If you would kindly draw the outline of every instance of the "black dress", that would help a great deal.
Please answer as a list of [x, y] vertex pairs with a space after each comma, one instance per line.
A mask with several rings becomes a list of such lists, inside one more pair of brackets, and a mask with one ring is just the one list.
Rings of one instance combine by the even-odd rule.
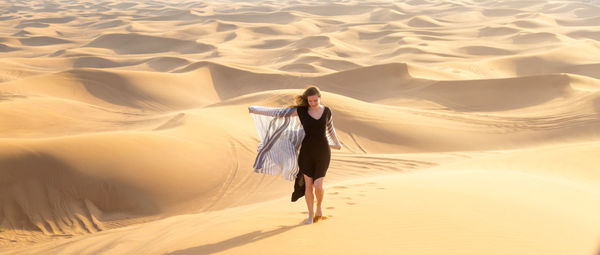
[[301, 145], [298, 159], [299, 171], [294, 185], [295, 189], [292, 195], [292, 201], [296, 201], [300, 197], [304, 196], [304, 191], [305, 187], [303, 174], [308, 176], [315, 180], [325, 176], [330, 162], [331, 153], [326, 135], [326, 126], [327, 122], [331, 117], [331, 110], [326, 106], [319, 120], [314, 118], [308, 114], [308, 107], [297, 107], [297, 113], [305, 132], [305, 135]]

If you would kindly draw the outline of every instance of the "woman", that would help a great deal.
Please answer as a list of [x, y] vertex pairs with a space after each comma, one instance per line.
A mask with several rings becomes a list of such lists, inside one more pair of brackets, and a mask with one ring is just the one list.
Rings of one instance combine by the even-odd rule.
[[[330, 146], [338, 150], [342, 148], [334, 129], [331, 111], [328, 107], [321, 104], [321, 95], [318, 87], [312, 86], [306, 89], [303, 94], [295, 97], [295, 105], [285, 108], [272, 108], [256, 106], [249, 107], [249, 112], [254, 114], [258, 132], [261, 139], [254, 167], [256, 172], [276, 175], [281, 174], [288, 180], [295, 178], [295, 189], [292, 195], [292, 202], [304, 195], [306, 200], [309, 216], [305, 223], [309, 225], [323, 217], [322, 204], [324, 194], [323, 183], [330, 161]], [[313, 209], [315, 194], [317, 202], [316, 214]], [[297, 151], [301, 140], [301, 145], [299, 155]]]

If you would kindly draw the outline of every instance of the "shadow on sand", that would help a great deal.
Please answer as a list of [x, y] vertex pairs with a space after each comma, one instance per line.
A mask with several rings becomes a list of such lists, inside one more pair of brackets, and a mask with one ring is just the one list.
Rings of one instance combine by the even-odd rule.
[[207, 244], [167, 253], [164, 255], [180, 255], [203, 254], [211, 254], [223, 251], [240, 246], [241, 246], [273, 236], [277, 235], [290, 230], [297, 227], [304, 225], [302, 221], [301, 223], [295, 225], [289, 226], [280, 226], [279, 228], [265, 232], [261, 231], [255, 231], [225, 240], [215, 243]]

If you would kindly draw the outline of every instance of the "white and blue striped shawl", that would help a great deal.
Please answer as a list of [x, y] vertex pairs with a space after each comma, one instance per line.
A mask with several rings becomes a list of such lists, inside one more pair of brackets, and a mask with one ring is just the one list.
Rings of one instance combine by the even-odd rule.
[[[272, 175], [282, 175], [283, 178], [290, 181], [294, 181], [299, 170], [298, 163], [298, 150], [301, 144], [305, 134], [303, 127], [298, 116], [291, 116], [295, 110], [295, 107], [282, 108], [255, 106], [250, 106], [249, 109], [253, 111], [253, 116], [260, 141], [257, 149], [258, 153], [253, 167], [256, 173], [262, 173]], [[331, 117], [327, 122], [327, 129], [326, 136], [330, 146], [336, 148], [341, 148], [341, 144], [338, 139], [333, 124], [333, 120]]]

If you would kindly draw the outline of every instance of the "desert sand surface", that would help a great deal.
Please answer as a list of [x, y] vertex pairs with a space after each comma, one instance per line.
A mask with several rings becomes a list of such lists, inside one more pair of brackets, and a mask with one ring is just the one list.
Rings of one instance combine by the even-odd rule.
[[[0, 1], [0, 254], [531, 254], [596, 255], [600, 249], [600, 0], [574, 1], [426, 1], [226, 1], [108, 0], [16, 1]], [[280, 107], [290, 103], [310, 83], [323, 90], [322, 102], [332, 109], [337, 134], [345, 148], [334, 152], [325, 182], [324, 219], [312, 225], [301, 224], [307, 216], [305, 200], [288, 201], [294, 185], [281, 177], [254, 173], [252, 168], [259, 140], [248, 105]]]

